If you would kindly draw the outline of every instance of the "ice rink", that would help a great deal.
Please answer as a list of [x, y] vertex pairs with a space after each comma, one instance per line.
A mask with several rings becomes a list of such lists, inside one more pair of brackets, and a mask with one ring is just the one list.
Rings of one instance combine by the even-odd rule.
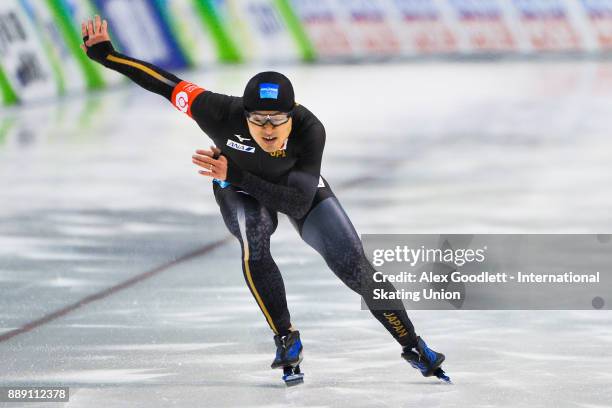
[[[608, 407], [612, 406], [612, 313], [604, 311], [409, 311], [417, 330], [433, 349], [447, 354], [445, 368], [455, 385], [423, 377], [400, 358], [400, 348], [369, 312], [360, 310], [360, 299], [336, 278], [316, 252], [303, 243], [283, 215], [273, 239], [272, 252], [284, 276], [293, 323], [302, 332], [305, 384], [286, 389], [279, 371], [268, 368], [275, 351], [272, 334], [244, 282], [240, 264], [240, 247], [226, 230], [213, 197], [210, 181], [197, 174], [190, 155], [211, 142], [194, 123], [161, 98], [132, 85], [105, 92], [0, 112], [0, 385], [69, 385], [71, 402], [26, 406], [105, 407], [533, 407]], [[556, 61], [462, 62], [435, 61], [419, 63], [275, 67], [293, 79], [297, 99], [324, 122], [328, 133], [322, 171], [360, 233], [612, 233], [612, 63]], [[248, 66], [187, 73], [180, 76], [217, 92], [240, 94], [250, 75], [270, 67]]]

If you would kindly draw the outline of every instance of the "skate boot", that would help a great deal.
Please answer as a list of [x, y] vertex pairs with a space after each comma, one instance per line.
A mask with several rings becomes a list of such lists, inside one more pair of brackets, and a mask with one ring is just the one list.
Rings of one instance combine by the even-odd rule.
[[287, 386], [296, 385], [302, 383], [304, 374], [301, 373], [299, 365], [302, 360], [302, 344], [299, 335], [299, 331], [293, 331], [285, 336], [275, 335], [274, 339], [277, 349], [275, 358], [271, 365], [271, 368], [283, 368], [283, 379]]
[[405, 347], [401, 356], [410, 363], [412, 367], [420, 371], [423, 376], [427, 377], [434, 376], [448, 383], [452, 383], [450, 379], [441, 368], [441, 365], [445, 358], [444, 354], [436, 352], [429, 348], [425, 342], [419, 337], [417, 337], [417, 345], [415, 349], [407, 348], [409, 347]]

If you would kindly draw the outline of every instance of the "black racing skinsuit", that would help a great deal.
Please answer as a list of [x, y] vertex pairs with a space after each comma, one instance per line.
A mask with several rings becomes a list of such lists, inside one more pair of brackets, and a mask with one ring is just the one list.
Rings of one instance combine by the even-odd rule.
[[[284, 149], [271, 153], [264, 152], [250, 136], [243, 109], [242, 98], [214, 93], [200, 88], [148, 63], [130, 58], [115, 51], [110, 42], [103, 42], [88, 48], [88, 56], [109, 68], [124, 74], [144, 88], [167, 98], [180, 110], [191, 116], [228, 159], [228, 181], [232, 184], [223, 188], [218, 182], [213, 183], [215, 196], [227, 228], [239, 240], [242, 250], [242, 269], [248, 286], [274, 334], [286, 335], [292, 329], [282, 276], [270, 252], [270, 238], [277, 226], [277, 211], [286, 214], [301, 235], [302, 239], [322, 255], [330, 269], [351, 289], [364, 297], [368, 305], [371, 277], [375, 270], [366, 258], [358, 234], [328, 184], [319, 174], [326, 131], [320, 121], [305, 107], [297, 105], [294, 110], [292, 130]], [[402, 346], [416, 346], [416, 335], [412, 324], [398, 299], [390, 310], [372, 310], [373, 314]], [[378, 288], [394, 291], [392, 284], [377, 284]]]

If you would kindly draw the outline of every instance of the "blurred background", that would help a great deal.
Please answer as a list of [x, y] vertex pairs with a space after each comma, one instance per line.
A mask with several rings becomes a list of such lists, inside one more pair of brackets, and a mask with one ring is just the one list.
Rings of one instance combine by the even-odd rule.
[[4, 105], [26, 103], [110, 86], [122, 80], [87, 59], [80, 50], [80, 21], [97, 13], [107, 18], [116, 48], [126, 54], [172, 70], [200, 69], [223, 69], [217, 64], [262, 62], [270, 64], [307, 62], [322, 63], [385, 61], [431, 58], [545, 57], [555, 55], [577, 58], [609, 56], [612, 46], [612, 2], [607, 0], [222, 0], [6, 0], [0, 7], [0, 83]]
[[[327, 138], [322, 171], [360, 233], [606, 233], [612, 232], [612, 101], [612, 0], [1, 0], [0, 5], [0, 353], [0, 384], [64, 384], [75, 388], [69, 406], [159, 406], [175, 400], [186, 406], [200, 406], [203, 392], [210, 406], [362, 406], [422, 404], [429, 406], [608, 406], [611, 395], [612, 299], [604, 293], [605, 307], [597, 311], [408, 311], [430, 346], [447, 354], [446, 370], [461, 387], [423, 389], [424, 380], [399, 359], [399, 349], [368, 313], [360, 311], [360, 299], [341, 284], [315, 252], [303, 243], [283, 216], [273, 237], [272, 252], [284, 276], [291, 312], [307, 346], [305, 387], [289, 395], [279, 391], [280, 374], [267, 368], [274, 349], [270, 332], [242, 278], [239, 244], [228, 236], [208, 181], [197, 174], [190, 155], [211, 142], [194, 123], [157, 95], [151, 94], [89, 60], [80, 49], [80, 21], [97, 13], [108, 19], [112, 40], [119, 51], [168, 69], [181, 78], [217, 92], [240, 95], [252, 74], [274, 68], [292, 79], [298, 101], [316, 114], [326, 126]], [[156, 270], [163, 272], [124, 287], [121, 283]], [[214, 243], [216, 249], [189, 259], [189, 255]]]

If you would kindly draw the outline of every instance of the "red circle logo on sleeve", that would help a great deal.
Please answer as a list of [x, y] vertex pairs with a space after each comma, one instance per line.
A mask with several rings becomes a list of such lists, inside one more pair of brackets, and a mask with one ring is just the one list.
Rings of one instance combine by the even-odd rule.
[[178, 109], [184, 113], [187, 113], [189, 106], [188, 100], [189, 102], [189, 100], [187, 92], [181, 91], [176, 96], [175, 101], [175, 105]]
[[177, 109], [191, 117], [191, 107], [194, 101], [199, 94], [205, 91], [204, 89], [197, 86], [189, 82], [183, 81], [178, 84], [175, 87], [172, 94], [171, 100], [173, 104]]

